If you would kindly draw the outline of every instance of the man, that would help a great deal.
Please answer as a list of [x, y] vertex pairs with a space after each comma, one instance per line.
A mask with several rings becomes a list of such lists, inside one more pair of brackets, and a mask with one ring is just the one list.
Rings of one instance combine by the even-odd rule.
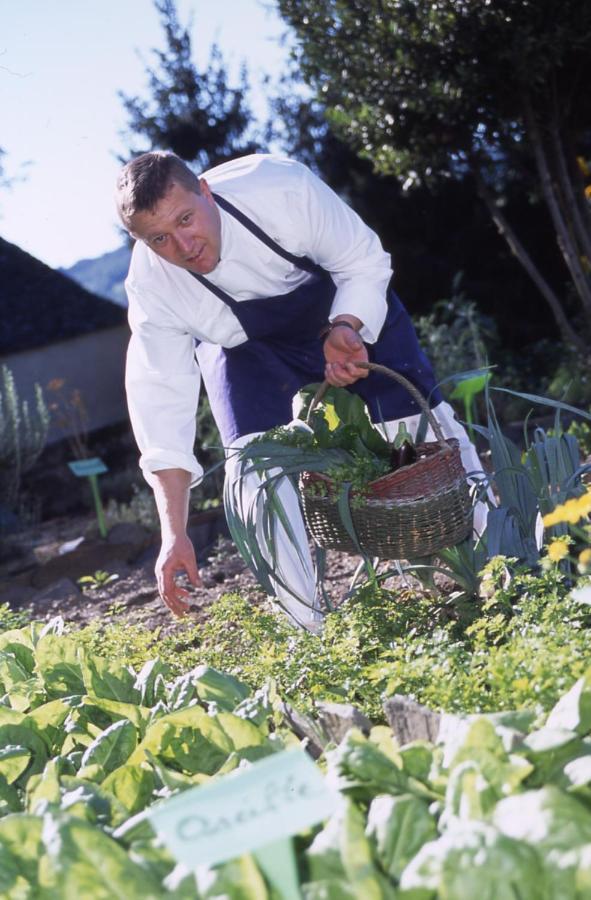
[[[356, 361], [377, 361], [406, 375], [432, 403], [445, 435], [459, 437], [466, 471], [481, 469], [472, 445], [435, 387], [435, 379], [400, 300], [387, 288], [393, 271], [378, 238], [347, 205], [305, 166], [280, 156], [252, 155], [218, 166], [199, 179], [173, 154], [157, 152], [142, 154], [123, 168], [116, 187], [119, 216], [136, 241], [127, 282], [131, 333], [126, 382], [132, 426], [141, 452], [140, 467], [154, 491], [162, 528], [162, 547], [156, 567], [160, 595], [175, 615], [188, 611], [187, 593], [175, 584], [175, 573], [185, 570], [193, 586], [201, 584], [194, 552], [186, 533], [189, 491], [203, 473], [193, 454], [195, 415], [202, 376], [225, 448], [236, 449], [270, 427], [290, 422], [292, 397], [306, 384], [326, 379], [334, 386], [349, 387], [366, 401], [374, 422], [386, 421], [391, 436], [402, 418], [413, 433], [420, 417], [416, 403], [402, 388], [385, 377], [357, 368]], [[301, 553], [295, 554], [279, 523], [276, 595], [293, 620], [305, 627], [314, 627], [315, 577], [295, 492], [286, 480], [280, 494], [299, 539]]]

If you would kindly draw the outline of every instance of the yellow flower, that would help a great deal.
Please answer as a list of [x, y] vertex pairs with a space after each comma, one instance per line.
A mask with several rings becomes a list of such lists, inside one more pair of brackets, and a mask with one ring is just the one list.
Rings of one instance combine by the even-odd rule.
[[582, 518], [591, 513], [591, 489], [588, 489], [586, 493], [580, 497], [574, 498], [557, 507], [543, 518], [543, 523], [546, 528], [563, 522], [572, 524], [576, 524]]
[[566, 537], [560, 537], [552, 541], [547, 548], [547, 557], [553, 562], [558, 562], [568, 556], [569, 548], [570, 538]]
[[585, 574], [591, 572], [591, 548], [587, 548], [579, 554], [577, 568], [581, 574]]
[[585, 187], [585, 195], [587, 199], [591, 199], [591, 185], [589, 185]]

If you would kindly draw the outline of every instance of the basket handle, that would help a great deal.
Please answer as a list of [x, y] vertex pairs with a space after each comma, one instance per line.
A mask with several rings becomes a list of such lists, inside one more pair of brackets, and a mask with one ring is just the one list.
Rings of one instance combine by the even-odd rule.
[[[388, 376], [405, 387], [418, 404], [428, 420], [442, 449], [451, 451], [451, 447], [446, 441], [440, 426], [424, 398], [413, 384], [406, 378], [397, 372], [379, 364], [359, 361], [355, 363], [358, 367], [379, 373]], [[311, 402], [306, 419], [308, 425], [312, 413], [330, 386], [329, 381], [324, 381], [316, 393]]]

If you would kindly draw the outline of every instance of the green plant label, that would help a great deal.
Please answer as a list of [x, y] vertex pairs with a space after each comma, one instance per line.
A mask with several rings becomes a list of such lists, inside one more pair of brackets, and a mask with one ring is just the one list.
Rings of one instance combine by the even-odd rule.
[[67, 463], [70, 469], [77, 477], [84, 477], [102, 474], [108, 471], [108, 468], [100, 458], [93, 458], [89, 459], [78, 460]]
[[152, 824], [176, 859], [192, 869], [201, 864], [214, 865], [289, 837], [326, 818], [333, 812], [338, 798], [327, 786], [318, 768], [305, 753], [299, 750], [289, 750], [276, 754], [207, 785], [188, 790], [154, 808], [149, 815]]

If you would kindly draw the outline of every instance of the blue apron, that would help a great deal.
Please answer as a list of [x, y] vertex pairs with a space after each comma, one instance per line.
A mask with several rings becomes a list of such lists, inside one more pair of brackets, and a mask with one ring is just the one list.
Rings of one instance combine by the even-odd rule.
[[[283, 248], [225, 198], [213, 193], [217, 204], [281, 257], [311, 274], [312, 278], [287, 294], [238, 302], [204, 276], [194, 273], [194, 277], [227, 305], [239, 321], [249, 340], [231, 349], [201, 341], [197, 349], [197, 357], [213, 415], [225, 446], [229, 446], [237, 437], [267, 430], [292, 421], [292, 398], [305, 385], [324, 380], [325, 360], [320, 332], [327, 323], [336, 288], [328, 272], [308, 258], [295, 256]], [[370, 362], [382, 364], [405, 375], [434, 406], [442, 400], [431, 367], [419, 344], [409, 316], [396, 294], [389, 290], [387, 316], [377, 341], [367, 347]], [[405, 389], [385, 376], [371, 373], [346, 389], [361, 397], [367, 405], [373, 422], [393, 420], [420, 413], [418, 405]]]

